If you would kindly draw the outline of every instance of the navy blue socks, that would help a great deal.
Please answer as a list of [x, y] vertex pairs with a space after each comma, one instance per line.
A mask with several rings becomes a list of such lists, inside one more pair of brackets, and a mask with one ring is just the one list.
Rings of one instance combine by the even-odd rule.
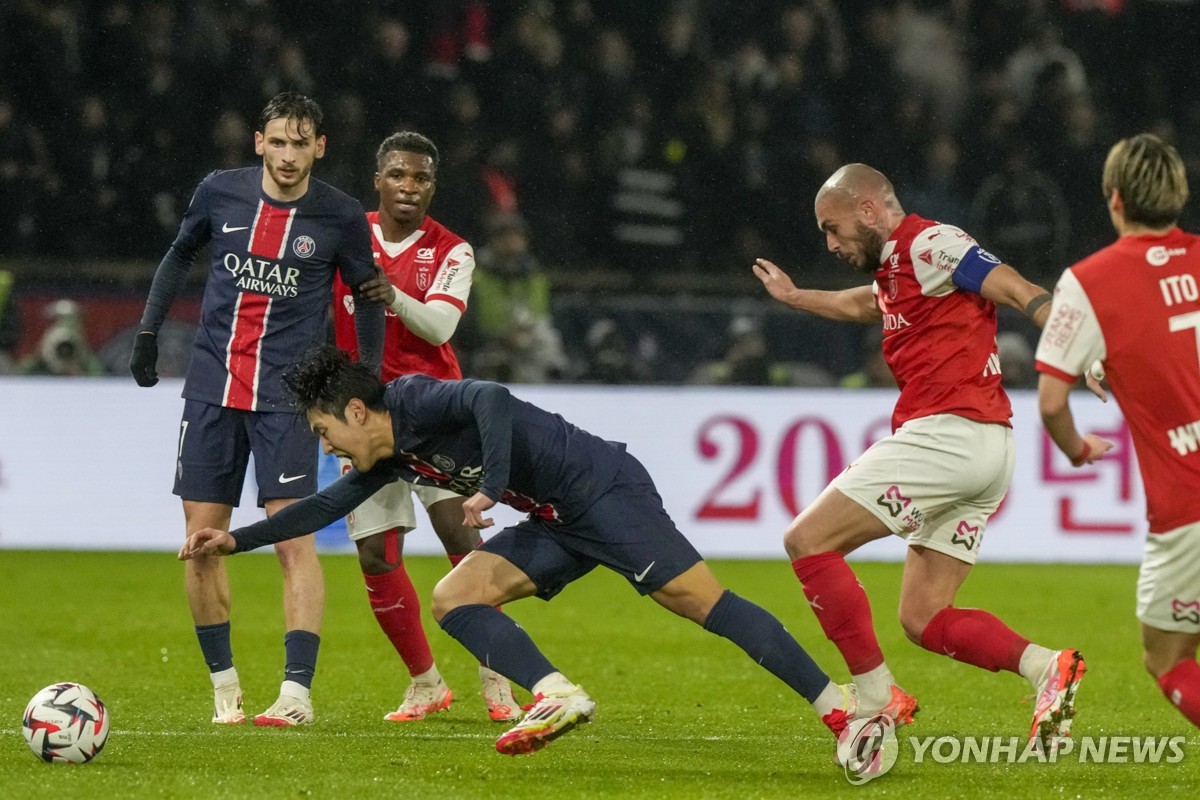
[[458, 641], [483, 664], [530, 691], [537, 682], [556, 670], [538, 649], [526, 632], [513, 620], [493, 606], [477, 604], [457, 607], [445, 615], [440, 622], [441, 628]]

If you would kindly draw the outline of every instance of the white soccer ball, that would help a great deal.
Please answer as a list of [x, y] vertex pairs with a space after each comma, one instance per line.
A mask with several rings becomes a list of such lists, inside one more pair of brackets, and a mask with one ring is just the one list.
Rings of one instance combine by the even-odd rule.
[[47, 762], [86, 763], [96, 757], [104, 747], [109, 733], [110, 719], [104, 704], [92, 690], [80, 684], [68, 682], [61, 682], [44, 688], [31, 699], [24, 712], [22, 732], [27, 743], [36, 756]]

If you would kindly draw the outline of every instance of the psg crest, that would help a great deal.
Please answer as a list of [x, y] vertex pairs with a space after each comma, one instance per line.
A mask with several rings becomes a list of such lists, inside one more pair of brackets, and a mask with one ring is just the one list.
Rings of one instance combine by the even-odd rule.
[[315, 251], [315, 241], [309, 236], [304, 235], [296, 237], [293, 242], [292, 248], [295, 255], [301, 258], [308, 258], [312, 256]]

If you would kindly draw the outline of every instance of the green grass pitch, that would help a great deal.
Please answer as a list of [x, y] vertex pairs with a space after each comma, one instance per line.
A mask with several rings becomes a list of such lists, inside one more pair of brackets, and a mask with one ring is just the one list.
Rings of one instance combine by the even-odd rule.
[[[987, 673], [926, 652], [905, 640], [895, 616], [901, 567], [892, 563], [855, 565], [872, 598], [881, 644], [897, 677], [923, 704], [914, 726], [902, 730], [900, 759], [890, 773], [866, 785], [852, 787], [832, 761], [833, 740], [804, 702], [732, 646], [636, 595], [622, 579], [598, 569], [549, 603], [528, 599], [506, 609], [532, 634], [552, 661], [599, 702], [596, 719], [531, 756], [509, 758], [494, 752], [493, 741], [506, 727], [486, 719], [472, 659], [427, 618], [427, 627], [442, 672], [457, 694], [451, 710], [416, 724], [386, 724], [381, 717], [399, 703], [408, 676], [370, 615], [355, 559], [345, 555], [325, 556], [328, 604], [314, 698], [318, 722], [306, 729], [218, 728], [209, 723], [211, 692], [185, 607], [180, 564], [169, 554], [2, 552], [0, 560], [0, 797], [351, 798], [643, 797], [647, 798], [944, 797], [1068, 798], [1181, 796], [1200, 785], [1200, 735], [1167, 703], [1141, 669], [1133, 597], [1134, 567], [979, 564], [961, 594], [960, 605], [988, 608], [1033, 640], [1052, 646], [1076, 646], [1088, 657], [1089, 672], [1080, 694], [1075, 736], [1185, 736], [1184, 761], [1175, 764], [997, 763], [915, 763], [908, 736], [1010, 736], [1028, 733], [1027, 685], [1015, 675]], [[279, 570], [271, 556], [244, 555], [229, 560], [234, 596], [234, 650], [249, 713], [259, 712], [274, 700], [283, 668]], [[29, 696], [60, 679], [86, 683], [103, 698], [113, 718], [106, 750], [88, 766], [43, 764], [31, 754], [20, 736], [20, 717]], [[846, 679], [844, 664], [821, 633], [784, 558], [774, 562], [713, 561], [714, 572], [727, 586], [774, 612], [836, 679]], [[409, 569], [424, 598], [448, 566], [444, 559], [413, 558]]]

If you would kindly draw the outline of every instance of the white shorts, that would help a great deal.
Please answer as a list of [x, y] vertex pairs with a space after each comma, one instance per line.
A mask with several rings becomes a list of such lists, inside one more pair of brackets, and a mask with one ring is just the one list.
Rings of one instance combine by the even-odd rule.
[[[358, 540], [394, 528], [410, 530], [416, 526], [416, 516], [412, 498], [415, 494], [426, 509], [439, 501], [451, 498], [463, 499], [460, 495], [440, 488], [397, 481], [386, 485], [379, 491], [365, 501], [346, 517], [347, 531], [351, 540]], [[350, 469], [350, 460], [338, 458], [343, 473]]]
[[1143, 623], [1159, 630], [1192, 634], [1200, 633], [1200, 523], [1194, 523], [1164, 533], [1148, 534], [1137, 586], [1137, 619]]
[[910, 546], [924, 546], [970, 564], [975, 563], [986, 524], [1005, 496], [1015, 467], [1015, 453], [1011, 427], [975, 422], [959, 416], [943, 414], [911, 420], [890, 436], [874, 444], [832, 481], [834, 487], [873, 513], [896, 534], [906, 538]]

